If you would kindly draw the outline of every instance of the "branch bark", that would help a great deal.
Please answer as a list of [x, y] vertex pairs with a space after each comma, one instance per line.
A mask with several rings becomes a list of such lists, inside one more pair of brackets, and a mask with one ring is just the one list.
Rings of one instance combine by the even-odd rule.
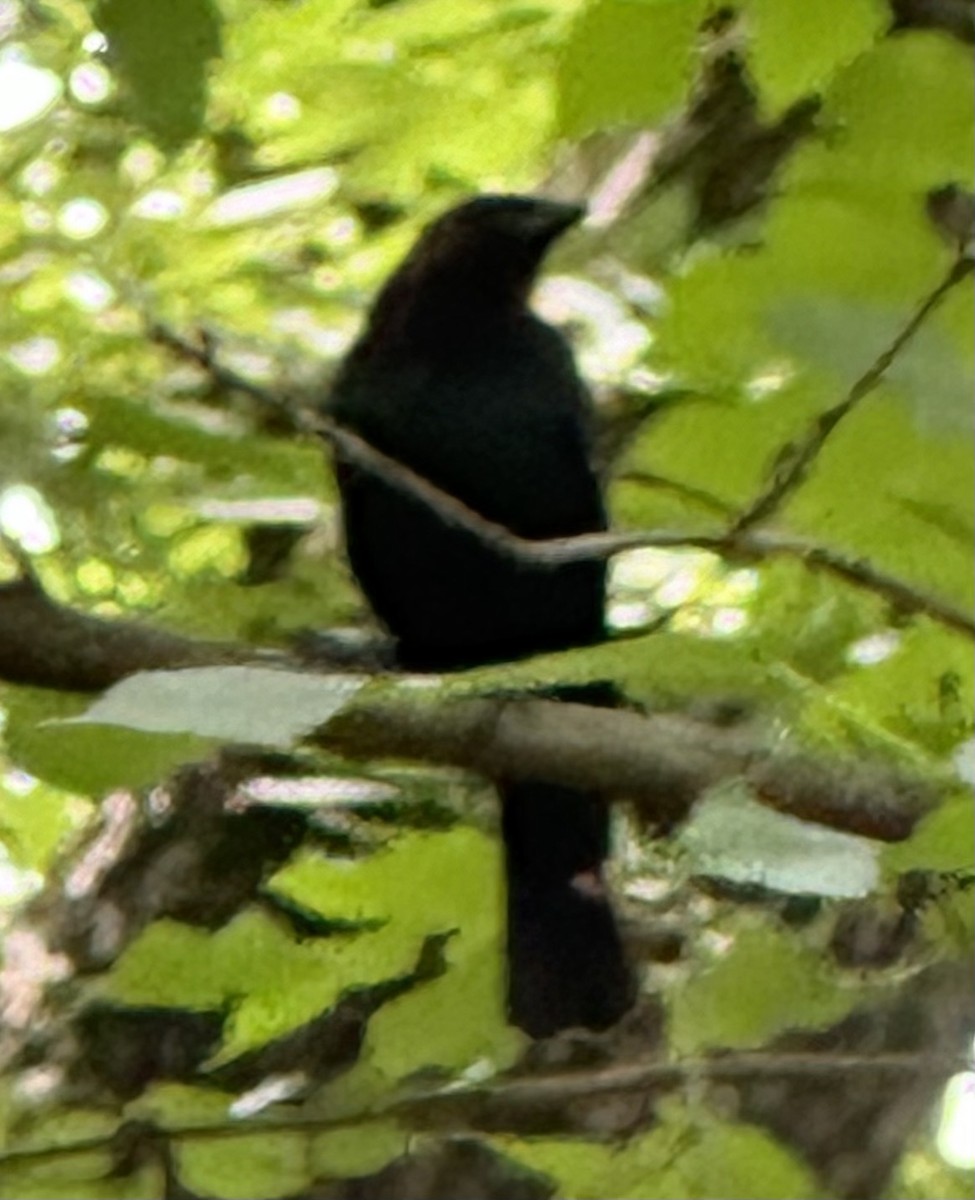
[[56, 603], [44, 591], [33, 575], [0, 585], [0, 678], [14, 683], [69, 691], [96, 692], [137, 671], [254, 661], [262, 652], [236, 645], [197, 640], [134, 621], [112, 620], [89, 615]]
[[[411, 693], [391, 700], [355, 705], [314, 734], [316, 744], [357, 761], [387, 758], [456, 766], [494, 778], [537, 779], [634, 799], [648, 819], [665, 827], [682, 819], [703, 790], [730, 777], [743, 777], [764, 803], [804, 819], [884, 840], [904, 839], [942, 790], [939, 781], [923, 781], [880, 761], [830, 761], [787, 748], [756, 721], [724, 726], [679, 713], [642, 714], [534, 698], [478, 698], [432, 702]], [[138, 671], [261, 662], [299, 670], [309, 669], [299, 657], [237, 645], [193, 640], [133, 622], [92, 617], [56, 603], [31, 578], [0, 586], [0, 677], [21, 684], [94, 693]]]
[[707, 789], [730, 778], [742, 778], [764, 804], [798, 818], [884, 841], [902, 841], [937, 800], [939, 785], [876, 760], [827, 760], [780, 743], [767, 728], [751, 721], [724, 727], [681, 713], [643, 714], [550, 700], [485, 698], [426, 703], [400, 699], [351, 707], [313, 735], [315, 743], [353, 760], [369, 761], [384, 757], [457, 766], [494, 779], [537, 779], [634, 801], [644, 817], [666, 828], [685, 818], [696, 799]]

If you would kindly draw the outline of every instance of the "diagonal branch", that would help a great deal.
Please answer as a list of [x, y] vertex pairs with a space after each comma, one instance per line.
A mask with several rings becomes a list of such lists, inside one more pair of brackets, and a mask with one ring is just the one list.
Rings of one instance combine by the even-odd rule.
[[973, 271], [975, 261], [968, 257], [959, 256], [939, 283], [924, 299], [890, 344], [854, 383], [845, 397], [838, 403], [815, 417], [801, 440], [782, 456], [768, 485], [739, 516], [728, 532], [739, 534], [768, 519], [803, 484], [813, 463], [836, 428], [882, 381], [899, 354], [913, 339], [925, 322], [953, 289]]
[[737, 538], [731, 544], [758, 559], [782, 556], [797, 558], [811, 569], [824, 571], [884, 598], [899, 612], [924, 616], [969, 637], [975, 636], [975, 618], [941, 599], [914, 587], [910, 584], [873, 566], [867, 560], [849, 558], [829, 548], [797, 539], [760, 533]]
[[[707, 550], [724, 557], [759, 561], [772, 557], [791, 556], [883, 597], [901, 612], [923, 615], [956, 631], [975, 638], [975, 618], [945, 601], [875, 568], [863, 560], [847, 558], [837, 551], [798, 539], [748, 533], [753, 522], [745, 512], [728, 531], [718, 534], [661, 529], [598, 533], [537, 541], [529, 540], [484, 517], [413, 470], [325, 416], [293, 406], [287, 400], [216, 362], [209, 341], [197, 346], [157, 323], [150, 330], [155, 340], [204, 367], [218, 384], [244, 392], [268, 407], [286, 413], [296, 429], [329, 443], [346, 462], [383, 480], [388, 485], [427, 504], [442, 520], [471, 533], [500, 553], [526, 563], [555, 566], [571, 562], [606, 559], [627, 550], [647, 548]], [[797, 472], [784, 482], [771, 505], [773, 509], [799, 482], [832, 428], [880, 379], [896, 355], [951, 286], [968, 272], [957, 265], [949, 276], [929, 298], [892, 345], [842, 403], [817, 419], [818, 442], [806, 441], [809, 450]]]

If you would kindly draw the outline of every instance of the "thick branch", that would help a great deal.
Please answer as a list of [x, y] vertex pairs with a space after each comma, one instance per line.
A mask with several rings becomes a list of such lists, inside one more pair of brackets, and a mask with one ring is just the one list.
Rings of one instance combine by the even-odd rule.
[[147, 670], [253, 661], [260, 653], [252, 648], [193, 639], [135, 622], [95, 617], [56, 603], [43, 591], [35, 577], [31, 576], [0, 585], [0, 678], [14, 683], [72, 691], [99, 691], [133, 673]]
[[[539, 699], [473, 699], [431, 703], [412, 697], [350, 709], [317, 733], [317, 743], [353, 759], [395, 758], [462, 767], [495, 778], [534, 778], [636, 799], [650, 819], [665, 825], [681, 819], [704, 789], [728, 777], [743, 776], [765, 803], [806, 819], [886, 840], [903, 839], [934, 800], [939, 787], [897, 774], [882, 764], [830, 762], [773, 749], [764, 730], [745, 724], [721, 727], [680, 714], [642, 714]], [[272, 662], [295, 669], [308, 669], [302, 659], [240, 645], [196, 641], [133, 622], [92, 617], [53, 602], [32, 578], [0, 586], [0, 677], [17, 683], [77, 691], [98, 691], [138, 671], [248, 662]]]
[[460, 766], [494, 779], [537, 779], [630, 799], [652, 820], [666, 826], [682, 819], [705, 789], [729, 778], [741, 777], [765, 804], [800, 818], [888, 842], [904, 839], [936, 800], [939, 785], [895, 771], [883, 762], [826, 760], [777, 745], [765, 730], [748, 723], [724, 728], [680, 713], [641, 714], [548, 700], [469, 699], [432, 704], [409, 699], [354, 707], [317, 732], [315, 742], [348, 758], [366, 761], [387, 757]]

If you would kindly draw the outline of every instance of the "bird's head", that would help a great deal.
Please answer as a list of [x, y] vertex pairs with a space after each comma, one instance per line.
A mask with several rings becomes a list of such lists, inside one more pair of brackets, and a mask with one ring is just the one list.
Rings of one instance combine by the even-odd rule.
[[523, 306], [544, 255], [554, 240], [583, 217], [585, 210], [582, 206], [533, 197], [484, 194], [447, 211], [428, 226], [381, 294], [374, 309], [374, 320], [395, 326], [412, 325], [450, 324], [454, 315], [463, 311], [469, 320], [486, 318]]
[[583, 217], [585, 210], [583, 206], [540, 198], [515, 195], [484, 195], [472, 199], [446, 212], [428, 226], [418, 245], [436, 249], [456, 246], [518, 256], [533, 255], [537, 262], [555, 239]]

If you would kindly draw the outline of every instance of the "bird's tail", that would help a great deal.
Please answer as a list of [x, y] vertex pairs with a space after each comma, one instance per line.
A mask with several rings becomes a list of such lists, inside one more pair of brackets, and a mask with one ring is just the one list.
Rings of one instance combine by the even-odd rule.
[[599, 1031], [617, 1022], [635, 1001], [635, 984], [602, 876], [602, 865], [609, 852], [609, 809], [599, 796], [545, 783], [523, 782], [504, 785], [501, 795], [507, 878], [508, 1011], [510, 1021], [533, 1037], [546, 1037], [576, 1025]]

